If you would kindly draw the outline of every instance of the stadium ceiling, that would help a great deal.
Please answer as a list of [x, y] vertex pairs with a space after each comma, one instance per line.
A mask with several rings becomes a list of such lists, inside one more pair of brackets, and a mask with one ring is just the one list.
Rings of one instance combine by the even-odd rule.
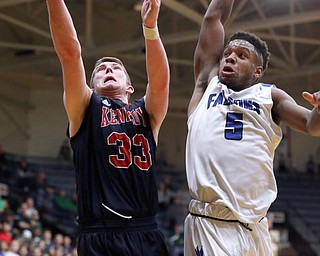
[[[269, 44], [269, 49], [272, 54], [269, 68], [264, 78], [264, 82], [275, 83], [292, 93], [298, 93], [303, 90], [319, 90], [320, 79], [320, 0], [236, 0], [232, 15], [226, 27], [227, 35], [239, 30], [244, 30], [256, 33]], [[58, 59], [54, 51], [50, 34], [45, 0], [0, 0], [0, 87], [2, 92], [6, 86], [22, 86], [32, 90], [43, 89], [54, 90], [62, 88], [56, 85], [61, 83], [61, 70]], [[119, 56], [125, 64], [138, 93], [143, 92], [146, 80], [144, 56], [144, 43], [142, 35], [140, 14], [137, 10], [141, 2], [132, 0], [65, 0], [72, 14], [83, 49], [84, 62], [89, 76], [96, 59], [106, 55]], [[174, 104], [173, 108], [177, 111], [185, 111], [186, 105], [193, 88], [193, 53], [197, 40], [202, 18], [209, 2], [208, 0], [162, 0], [161, 11], [159, 21], [159, 29], [168, 54], [171, 68], [171, 94]], [[3, 96], [1, 100], [10, 100]]]

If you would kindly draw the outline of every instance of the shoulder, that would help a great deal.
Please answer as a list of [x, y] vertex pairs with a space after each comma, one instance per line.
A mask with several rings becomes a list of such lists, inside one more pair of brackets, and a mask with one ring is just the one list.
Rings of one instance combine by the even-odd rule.
[[264, 83], [260, 83], [261, 86], [267, 88], [272, 88], [276, 86], [273, 84]]
[[132, 108], [136, 108], [143, 107], [141, 108], [145, 109], [145, 97], [143, 97], [139, 99], [136, 99], [132, 102], [127, 105], [128, 107], [134, 109]]
[[296, 103], [294, 99], [287, 93], [283, 90], [274, 86], [273, 86], [271, 90], [273, 103], [272, 111], [272, 115], [275, 122], [279, 124], [281, 121], [281, 116], [285, 113], [287, 108], [293, 105], [296, 105]]
[[274, 85], [271, 88], [272, 97], [274, 104], [278, 104], [283, 102], [284, 101], [288, 100], [290, 101], [294, 101], [292, 97], [287, 93], [283, 90], [279, 88]]

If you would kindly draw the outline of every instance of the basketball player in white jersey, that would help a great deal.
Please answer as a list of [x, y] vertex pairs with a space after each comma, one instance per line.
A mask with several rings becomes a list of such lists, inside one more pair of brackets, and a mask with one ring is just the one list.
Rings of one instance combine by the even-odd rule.
[[194, 57], [195, 88], [188, 108], [188, 134], [186, 146], [186, 167], [188, 183], [192, 199], [189, 205], [189, 213], [185, 221], [185, 256], [197, 255], [210, 256], [273, 256], [266, 217], [266, 213], [278, 194], [273, 169], [274, 152], [282, 137], [280, 123], [284, 121], [291, 129], [315, 136], [320, 136], [320, 92], [312, 93], [304, 92], [303, 97], [314, 106], [312, 110], [299, 106], [287, 93], [273, 85], [258, 83], [268, 66], [269, 56], [268, 47], [261, 39], [252, 34], [243, 32], [234, 34], [225, 45], [224, 40], [225, 35], [224, 26], [230, 16], [234, 0], [212, 0], [204, 17]]

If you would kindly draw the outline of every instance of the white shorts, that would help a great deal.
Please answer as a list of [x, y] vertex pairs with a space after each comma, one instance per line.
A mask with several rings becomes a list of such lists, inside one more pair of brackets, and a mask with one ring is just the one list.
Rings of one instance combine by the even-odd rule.
[[[232, 221], [231, 217], [232, 213], [228, 208], [223, 207], [223, 211], [219, 206], [210, 211], [210, 217], [219, 217], [220, 220], [223, 214], [227, 215], [226, 221], [212, 219], [205, 217], [194, 216], [190, 214], [187, 215], [184, 226], [184, 256], [273, 256], [271, 239], [267, 222], [267, 218], [263, 218], [258, 224], [250, 224], [248, 227], [236, 221]], [[190, 211], [196, 214], [201, 214], [201, 213]]]

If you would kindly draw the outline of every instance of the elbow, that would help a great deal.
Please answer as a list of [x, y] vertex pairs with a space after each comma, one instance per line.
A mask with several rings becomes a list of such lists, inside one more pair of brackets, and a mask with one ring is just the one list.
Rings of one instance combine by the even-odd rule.
[[205, 22], [209, 22], [210, 23], [214, 20], [220, 20], [221, 23], [224, 24], [227, 22], [230, 17], [232, 8], [233, 8], [234, 0], [225, 0], [221, 1], [218, 1], [210, 7], [209, 8], [205, 14], [204, 19]]
[[320, 136], [320, 123], [316, 122], [318, 123], [308, 123], [306, 128], [307, 132], [306, 130], [307, 134], [309, 134], [311, 136]]
[[70, 41], [61, 43], [62, 46], [60, 47], [56, 47], [56, 50], [58, 55], [60, 59], [64, 60], [68, 60], [70, 61], [78, 59], [81, 57], [81, 48], [80, 44], [77, 40], [73, 40], [70, 44]]
[[307, 127], [307, 132], [312, 136], [320, 136], [320, 114], [318, 113], [316, 108], [314, 108], [310, 113], [308, 116]]
[[320, 127], [310, 127], [312, 128], [308, 128], [308, 132], [307, 132], [310, 136], [319, 137], [320, 137]]
[[203, 22], [203, 26], [208, 26], [208, 27], [215, 22], [219, 21], [220, 19], [220, 15], [217, 13], [208, 13], [206, 14], [205, 14], [204, 18], [202, 24]]

